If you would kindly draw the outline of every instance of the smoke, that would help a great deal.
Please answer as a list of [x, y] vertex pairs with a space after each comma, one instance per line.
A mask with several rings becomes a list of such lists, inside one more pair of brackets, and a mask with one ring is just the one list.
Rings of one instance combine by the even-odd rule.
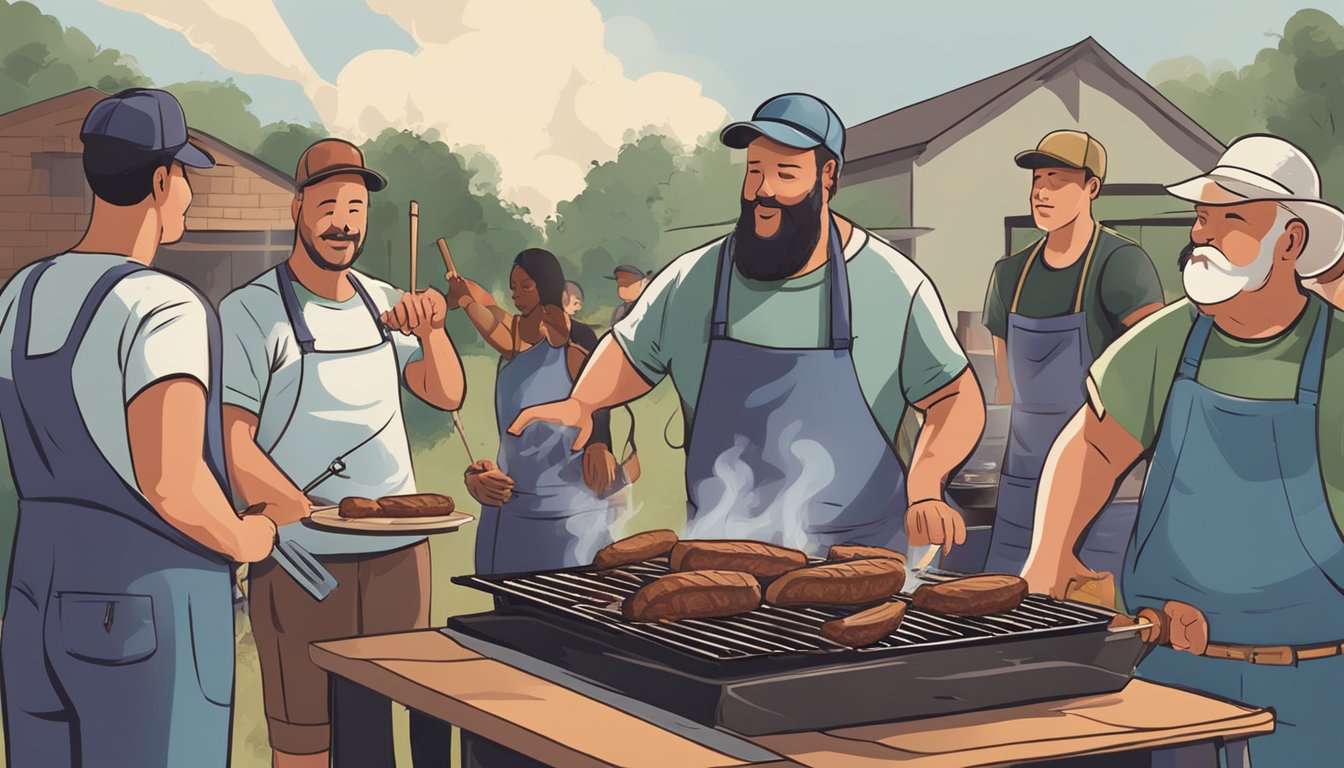
[[815, 498], [829, 486], [835, 477], [835, 464], [828, 451], [817, 441], [798, 438], [802, 425], [801, 421], [794, 421], [778, 430], [769, 430], [778, 436], [774, 446], [762, 451], [760, 459], [763, 465], [774, 470], [784, 480], [757, 486], [751, 467], [741, 460], [750, 443], [743, 435], [735, 438], [734, 445], [715, 459], [712, 477], [700, 482], [696, 488], [700, 506], [694, 519], [688, 522], [685, 535], [690, 538], [763, 540], [819, 554], [819, 547], [808, 532], [809, 511]]
[[143, 14], [159, 25], [181, 32], [192, 44], [231, 70], [292, 80], [301, 84], [329, 132], [358, 142], [389, 128], [437, 133], [452, 145], [481, 145], [498, 160], [502, 195], [542, 216], [552, 213], [557, 202], [579, 193], [591, 162], [612, 160], [629, 130], [651, 127], [688, 144], [725, 122], [725, 108], [702, 94], [699, 82], [681, 75], [658, 71], [633, 80], [625, 75], [620, 61], [604, 47], [605, 23], [591, 0], [541, 0], [511, 4], [494, 0], [365, 0], [373, 11], [388, 16], [414, 39], [417, 51], [373, 50], [354, 56], [331, 85], [317, 75], [270, 0], [102, 0], [108, 5]]

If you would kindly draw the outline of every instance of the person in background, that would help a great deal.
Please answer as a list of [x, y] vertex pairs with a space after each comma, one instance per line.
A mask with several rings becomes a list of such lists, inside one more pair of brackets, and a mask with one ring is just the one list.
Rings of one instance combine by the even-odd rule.
[[19, 511], [0, 647], [6, 765], [228, 766], [234, 670], [233, 563], [258, 561], [270, 555], [277, 528], [265, 515], [237, 516], [230, 500], [219, 420], [220, 339], [216, 317], [200, 295], [181, 281], [150, 267], [160, 245], [181, 239], [192, 192], [185, 168], [211, 168], [213, 158], [190, 143], [184, 113], [173, 95], [155, 89], [132, 89], [95, 103], [82, 125], [83, 165], [94, 203], [88, 229], [71, 251], [31, 264], [9, 280], [0, 297], [0, 417], [18, 496]]
[[[1155, 266], [1140, 245], [1100, 225], [1093, 216], [1093, 204], [1101, 190], [1107, 169], [1106, 150], [1094, 137], [1081, 131], [1063, 130], [1047, 134], [1036, 147], [1016, 155], [1017, 166], [1031, 170], [1030, 203], [1035, 225], [1046, 233], [1037, 242], [995, 264], [985, 302], [983, 320], [993, 337], [997, 386], [994, 403], [1012, 405], [1007, 452], [1002, 462], [994, 526], [985, 571], [1016, 574], [1024, 564], [1030, 544], [1036, 498], [1046, 452], [1069, 418], [1086, 399], [1084, 384], [1089, 365], [1127, 329], [1163, 306], [1163, 292]], [[1097, 519], [1084, 546], [1084, 562], [1099, 572], [1118, 573], [1135, 512], [1133, 503], [1112, 505]]]
[[[1147, 609], [1164, 614], [1170, 628], [1170, 647], [1154, 647], [1138, 667], [1139, 677], [1275, 710], [1275, 732], [1249, 740], [1250, 761], [1258, 768], [1291, 768], [1330, 764], [1344, 752], [1344, 594], [1344, 447], [1339, 426], [1344, 419], [1344, 315], [1302, 287], [1301, 279], [1328, 274], [1344, 250], [1344, 211], [1322, 199], [1319, 174], [1306, 152], [1275, 136], [1255, 135], [1233, 142], [1210, 172], [1167, 188], [1170, 194], [1194, 206], [1191, 254], [1182, 274], [1186, 297], [1145, 320], [1111, 346], [1090, 369], [1087, 398], [1049, 451], [1031, 552], [1023, 574], [1033, 591], [1062, 596], [1072, 581], [1090, 575], [1074, 553], [1077, 541], [1127, 470], [1143, 455], [1153, 456], [1120, 580], [1126, 613]], [[1162, 765], [1213, 765], [1212, 754], [1191, 754]], [[1208, 744], [1185, 751], [1213, 751]]]
[[[313, 504], [333, 505], [350, 496], [374, 498], [418, 491], [402, 411], [403, 388], [434, 408], [447, 411], [459, 409], [466, 390], [461, 359], [443, 327], [447, 312], [444, 296], [432, 289], [409, 294], [353, 268], [366, 243], [370, 196], [386, 187], [386, 179], [366, 166], [360, 149], [340, 139], [322, 139], [307, 149], [298, 161], [292, 210], [296, 234], [288, 260], [227, 296], [220, 306], [225, 334], [224, 408], [230, 471], [237, 492], [245, 503], [267, 503], [282, 524], [281, 535], [302, 545], [337, 579], [338, 587], [319, 603], [274, 559], [251, 569], [249, 607], [260, 660], [268, 732], [277, 768], [327, 765], [330, 734], [327, 674], [310, 659], [309, 644], [323, 640], [428, 627], [431, 588], [429, 544], [423, 536], [373, 536], [317, 530], [301, 524]], [[372, 697], [361, 708], [360, 733], [390, 740], [391, 708]], [[412, 715], [413, 734], [445, 733], [435, 720]], [[344, 455], [345, 470], [304, 491], [338, 455]]]
[[562, 308], [571, 319], [577, 316], [583, 309], [585, 296], [583, 289], [577, 282], [571, 281], [566, 281], [564, 292], [562, 298]]
[[649, 282], [651, 275], [636, 267], [628, 265], [622, 265], [615, 268], [612, 275], [606, 278], [617, 282], [617, 293], [621, 303], [614, 309], [610, 325], [614, 327], [618, 322], [630, 313], [636, 300], [638, 299]]

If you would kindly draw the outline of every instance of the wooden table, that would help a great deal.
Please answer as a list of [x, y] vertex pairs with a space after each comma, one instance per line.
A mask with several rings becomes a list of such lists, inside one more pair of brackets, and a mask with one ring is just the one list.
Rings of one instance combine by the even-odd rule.
[[1135, 679], [1122, 692], [926, 719], [814, 732], [743, 738], [779, 756], [779, 760], [751, 763], [743, 762], [556, 684], [475, 653], [436, 630], [421, 631], [325, 642], [312, 645], [313, 660], [332, 675], [333, 711], [333, 765], [382, 765], [390, 754], [390, 744], [371, 755], [367, 742], [340, 721], [340, 700], [351, 691], [372, 692], [554, 766], [582, 768], [597, 766], [724, 768], [747, 765], [852, 768], [894, 764], [911, 768], [964, 768], [1007, 765], [1201, 743], [1244, 745], [1245, 738], [1273, 731], [1273, 714]]

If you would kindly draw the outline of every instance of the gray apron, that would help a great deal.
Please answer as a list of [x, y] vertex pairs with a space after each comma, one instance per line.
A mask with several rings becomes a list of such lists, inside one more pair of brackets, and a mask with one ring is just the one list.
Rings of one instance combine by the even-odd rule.
[[611, 503], [593, 493], [583, 482], [582, 454], [570, 450], [578, 430], [545, 423], [532, 424], [517, 437], [506, 431], [524, 408], [567, 398], [574, 384], [567, 363], [567, 347], [553, 347], [544, 340], [521, 352], [516, 319], [513, 331], [515, 355], [503, 363], [498, 371], [495, 392], [497, 422], [500, 438], [497, 466], [515, 481], [514, 496], [501, 507], [484, 507], [478, 526], [475, 553], [476, 572], [484, 574], [543, 570], [590, 564], [598, 549], [611, 543]]
[[[1201, 313], [1188, 338], [1164, 413], [1125, 566], [1123, 592], [1127, 609], [1160, 608], [1168, 599], [1188, 603], [1206, 615], [1210, 642], [1256, 646], [1337, 644], [1344, 639], [1344, 542], [1325, 495], [1318, 453], [1318, 402], [1330, 309], [1317, 298], [1310, 300], [1318, 309], [1294, 400], [1253, 400], [1222, 394], [1197, 383], [1197, 373], [1213, 322]], [[1338, 765], [1344, 757], [1344, 655], [1275, 666], [1204, 657], [1159, 646], [1139, 666], [1140, 677], [1276, 710], [1275, 733], [1250, 739], [1250, 758], [1256, 768]]]
[[688, 445], [687, 468], [688, 515], [687, 536], [701, 538], [751, 538], [791, 546], [822, 555], [831, 544], [856, 543], [906, 550], [907, 538], [904, 526], [906, 507], [905, 471], [896, 452], [872, 414], [854, 371], [847, 265], [834, 221], [829, 229], [829, 317], [827, 345], [819, 349], [770, 348], [732, 339], [727, 335], [729, 290], [733, 265], [731, 237], [722, 244], [711, 321], [707, 358]]
[[[1013, 399], [1006, 453], [1001, 469], [993, 532], [984, 571], [1013, 574], [1021, 572], [1030, 549], [1039, 485], [1047, 454], [1062, 429], [1087, 400], [1085, 384], [1094, 357], [1087, 334], [1086, 312], [1082, 308], [1084, 289], [1101, 230], [1098, 224], [1078, 277], [1072, 313], [1043, 319], [1023, 316], [1016, 311], [1028, 275], [1045, 244], [1045, 238], [1038, 242], [1028, 259], [1017, 284], [1008, 317], [1006, 348]], [[1137, 509], [1134, 503], [1111, 503], [1100, 513], [1086, 534], [1079, 557], [1089, 568], [1118, 575]]]
[[[52, 261], [34, 267], [24, 284], [13, 316], [12, 381], [0, 380], [0, 413], [19, 499], [19, 516], [0, 648], [8, 765], [226, 766], [229, 757], [234, 648], [231, 567], [224, 557], [201, 546], [166, 523], [136, 489], [128, 486], [98, 450], [80, 416], [72, 379], [74, 358], [99, 306], [119, 279], [147, 267], [131, 262], [113, 267], [97, 281], [81, 306], [67, 339], [57, 351], [39, 356], [27, 355], [34, 287]], [[216, 317], [208, 312], [210, 375], [204, 456], [220, 486], [226, 490], [219, 395], [220, 337]]]

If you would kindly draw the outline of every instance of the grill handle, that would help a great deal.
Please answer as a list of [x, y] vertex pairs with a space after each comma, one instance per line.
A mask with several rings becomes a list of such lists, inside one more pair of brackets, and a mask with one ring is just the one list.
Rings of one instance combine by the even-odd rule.
[[1146, 644], [1152, 646], [1169, 644], [1170, 636], [1170, 623], [1163, 613], [1146, 607], [1139, 610], [1137, 615], [1133, 617], [1122, 614], [1118, 614], [1112, 621], [1108, 629], [1112, 633], [1138, 632], [1140, 640]]

